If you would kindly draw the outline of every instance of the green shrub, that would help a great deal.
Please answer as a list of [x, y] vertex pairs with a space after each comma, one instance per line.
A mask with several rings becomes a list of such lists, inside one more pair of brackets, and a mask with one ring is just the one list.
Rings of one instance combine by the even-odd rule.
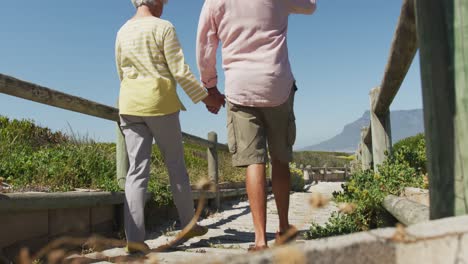
[[334, 193], [335, 202], [341, 203], [351, 203], [356, 205], [356, 210], [348, 215], [337, 213], [333, 214], [328, 223], [324, 227], [313, 225], [305, 236], [310, 239], [315, 238], [342, 234], [386, 226], [391, 222], [388, 214], [382, 206], [383, 199], [389, 194], [400, 195], [405, 187], [425, 187], [424, 180], [424, 176], [426, 171], [425, 164], [426, 160], [425, 156], [424, 137], [418, 136], [399, 142], [392, 155], [387, 158], [382, 165], [378, 167], [378, 174], [370, 170], [364, 171], [358, 171], [351, 176], [350, 180], [342, 185], [343, 191]]
[[172, 205], [173, 203], [173, 199], [172, 194], [170, 188], [170, 186], [164, 183], [157, 181], [155, 177], [151, 177], [149, 182], [148, 185], [148, 192], [152, 193], [153, 202], [157, 205]]
[[15, 187], [20, 190], [24, 188], [48, 190], [51, 191], [68, 191], [77, 188], [99, 188], [111, 191], [116, 190], [117, 185], [113, 183], [115, 178], [115, 151], [113, 146], [101, 144], [75, 144], [67, 143], [46, 147], [42, 147], [34, 151], [13, 151], [11, 156], [1, 155], [0, 174]]
[[393, 162], [397, 162], [406, 163], [411, 167], [415, 169], [419, 173], [427, 174], [427, 161], [424, 134], [418, 134], [418, 135], [404, 139], [396, 143], [393, 147], [393, 151], [394, 155], [390, 156]]
[[37, 148], [43, 146], [58, 144], [63, 143], [69, 141], [69, 138], [61, 132], [52, 132], [50, 129], [37, 126], [32, 120], [11, 120], [4, 116], [0, 116], [0, 141], [4, 144], [13, 144], [27, 146], [33, 148]]
[[[85, 188], [100, 189], [108, 191], [120, 191], [116, 179], [116, 166], [115, 162], [116, 148], [114, 143], [97, 143], [85, 137], [81, 138], [75, 134], [69, 136], [59, 132], [53, 132], [49, 129], [38, 126], [29, 120], [12, 120], [0, 115], [0, 177], [4, 178], [7, 183], [13, 186], [13, 191], [26, 191], [30, 190], [47, 191], [68, 191], [77, 188]], [[169, 177], [161, 153], [155, 145], [153, 149], [148, 190], [153, 193], [154, 201], [158, 204], [168, 204], [172, 202], [172, 197], [169, 186]], [[185, 161], [192, 184], [207, 176], [207, 163], [206, 148], [188, 143], [184, 145]], [[238, 181], [244, 181], [244, 169], [233, 168], [230, 163], [231, 154], [219, 151], [220, 180], [229, 182]]]
[[[245, 168], [233, 167], [232, 164], [232, 154], [228, 152], [218, 152], [219, 168], [219, 181], [222, 182], [244, 182], [245, 180]], [[205, 174], [206, 176], [206, 171]]]
[[310, 165], [314, 167], [328, 166], [329, 167], [343, 167], [349, 164], [353, 157], [349, 153], [333, 152], [309, 151], [301, 151], [297, 152], [294, 152], [293, 157], [293, 161], [297, 164]]
[[326, 237], [334, 236], [356, 232], [359, 232], [360, 230], [356, 224], [353, 216], [349, 215], [344, 215], [337, 213], [333, 213], [328, 222], [323, 226], [314, 223], [310, 228], [311, 229], [304, 234], [305, 239], [316, 239]]
[[304, 179], [303, 172], [301, 169], [297, 168], [295, 163], [291, 163], [290, 165], [291, 185], [291, 191], [298, 192], [303, 192], [304, 190], [305, 184]]

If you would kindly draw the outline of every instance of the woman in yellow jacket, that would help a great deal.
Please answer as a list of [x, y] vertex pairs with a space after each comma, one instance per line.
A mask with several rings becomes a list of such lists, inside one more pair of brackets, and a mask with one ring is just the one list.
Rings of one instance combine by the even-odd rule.
[[[149, 179], [151, 151], [154, 138], [164, 158], [169, 173], [171, 188], [182, 226], [187, 225], [194, 215], [193, 200], [188, 176], [184, 160], [181, 129], [179, 119], [179, 110], [185, 110], [176, 93], [176, 84], [178, 83], [195, 104], [202, 100], [209, 109], [219, 109], [224, 103], [224, 96], [218, 93], [208, 92], [194, 76], [185, 62], [183, 52], [179, 43], [174, 26], [169, 22], [160, 18], [166, 0], [131, 0], [136, 9], [136, 14], [122, 26], [117, 35], [116, 42], [116, 64], [121, 83], [119, 99], [119, 111], [122, 131], [124, 135], [130, 164], [125, 186], [125, 200], [124, 213], [127, 242], [131, 242], [127, 248], [130, 253], [137, 250], [133, 247], [128, 247], [134, 243], [140, 243], [144, 246], [145, 233], [144, 216], [145, 195]], [[205, 227], [197, 225], [188, 234], [186, 238], [203, 235], [208, 231]]]

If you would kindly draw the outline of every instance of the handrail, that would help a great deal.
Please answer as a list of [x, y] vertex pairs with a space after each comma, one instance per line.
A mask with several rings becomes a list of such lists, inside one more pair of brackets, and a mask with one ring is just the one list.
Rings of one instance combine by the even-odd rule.
[[[118, 110], [117, 108], [109, 106], [79, 97], [71, 95], [42, 86], [14, 78], [0, 73], [0, 93], [8, 94], [9, 95], [59, 108], [92, 116], [108, 120], [117, 122], [119, 121]], [[194, 143], [203, 147], [214, 147], [213, 143], [205, 139], [189, 134], [182, 132], [184, 140]], [[217, 148], [221, 150], [226, 150], [229, 148], [224, 144], [217, 144]]]
[[331, 170], [350, 170], [350, 168], [348, 167], [324, 167], [326, 166], [320, 167], [310, 167], [306, 166], [305, 168], [304, 166], [304, 169], [311, 170], [320, 170], [324, 169]]
[[373, 102], [372, 109], [376, 114], [383, 114], [387, 112], [393, 100], [402, 84], [414, 58], [418, 47], [417, 40], [414, 5], [414, 0], [404, 0], [396, 31], [395, 31], [389, 56], [384, 75], [380, 87], [381, 89], [376, 101]]
[[[0, 93], [2, 93], [47, 105], [80, 113], [119, 123], [119, 111], [117, 108], [105, 105], [79, 97], [71, 95], [42, 86], [21, 80], [0, 73]], [[217, 143], [217, 135], [213, 132], [209, 132], [209, 140], [203, 139], [199, 137], [182, 132], [183, 140], [207, 148], [208, 170], [208, 176], [214, 181], [216, 188], [215, 196], [216, 200], [216, 208], [219, 208], [219, 203], [221, 195], [218, 186], [219, 182], [218, 175], [218, 150], [228, 151], [228, 147], [224, 144]], [[123, 189], [129, 165], [128, 162], [128, 155], [126, 149], [122, 132], [118, 129], [116, 145], [116, 175], [119, 186]]]
[[80, 97], [74, 96], [35, 84], [17, 79], [0, 73], [0, 92], [6, 94], [32, 101], [76, 112], [117, 122], [119, 120], [118, 111], [116, 108], [108, 106], [85, 99]]
[[468, 213], [468, 166], [460, 166], [468, 162], [467, 148], [468, 144], [467, 101], [466, 84], [468, 64], [466, 58], [468, 43], [465, 37], [468, 33], [466, 18], [467, 1], [411, 0], [404, 0], [385, 71], [381, 84], [370, 92], [371, 102], [370, 107], [371, 139], [367, 140], [370, 131], [362, 129], [361, 134], [361, 141], [356, 152], [357, 161], [363, 171], [372, 167], [376, 172], [392, 151], [391, 123], [389, 107], [400, 88], [419, 47], [420, 53], [421, 67], [420, 71], [422, 88], [426, 147], [427, 151], [427, 166], [430, 185], [430, 218], [433, 219]]
[[357, 151], [363, 169], [369, 169], [373, 163], [374, 171], [386, 158], [385, 152], [391, 153], [391, 141], [390, 106], [401, 86], [407, 74], [418, 48], [414, 0], [404, 0], [401, 9], [400, 15], [393, 39], [388, 59], [380, 86], [371, 90], [370, 95], [371, 100], [370, 105], [370, 126], [361, 130], [361, 141]]

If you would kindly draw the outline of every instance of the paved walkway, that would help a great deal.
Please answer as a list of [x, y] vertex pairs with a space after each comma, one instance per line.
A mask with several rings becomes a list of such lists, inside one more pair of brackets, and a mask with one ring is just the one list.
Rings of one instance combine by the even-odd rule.
[[[194, 238], [179, 246], [173, 251], [161, 253], [152, 253], [148, 255], [149, 259], [147, 262], [160, 263], [168, 263], [193, 262], [194, 258], [218, 257], [228, 255], [241, 254], [245, 254], [249, 245], [253, 243], [254, 237], [251, 215], [247, 201], [238, 199], [224, 204], [222, 210], [199, 222], [210, 229], [204, 237]], [[307, 192], [301, 193], [292, 193], [290, 199], [290, 222], [303, 232], [307, 230], [312, 222], [320, 224], [326, 223], [332, 212], [338, 210], [333, 202], [329, 203], [326, 207], [318, 209], [311, 209], [308, 202], [312, 193], [317, 192], [321, 193], [328, 197], [332, 198], [332, 192], [336, 190], [341, 190], [341, 183], [322, 182], [308, 187]], [[270, 246], [274, 245], [274, 237], [278, 227], [278, 218], [274, 198], [270, 195], [268, 198], [267, 209], [267, 234]], [[162, 227], [162, 229], [154, 232], [149, 235], [150, 239], [145, 242], [152, 248], [156, 248], [172, 240], [171, 232], [167, 232], [167, 227], [172, 224], [168, 223]], [[116, 248], [102, 252], [108, 257], [116, 257], [126, 255], [122, 248]], [[86, 256], [93, 258], [94, 253]], [[299, 236], [298, 243], [301, 243], [301, 236]]]

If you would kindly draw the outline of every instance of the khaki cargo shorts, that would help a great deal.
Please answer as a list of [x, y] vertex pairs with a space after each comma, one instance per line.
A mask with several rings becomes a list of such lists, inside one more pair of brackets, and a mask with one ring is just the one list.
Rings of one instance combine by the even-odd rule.
[[292, 162], [292, 150], [296, 137], [296, 130], [295, 117], [293, 108], [294, 104], [294, 96], [297, 89], [294, 84], [289, 99], [281, 105], [274, 107], [249, 107], [237, 105], [227, 102], [227, 120], [228, 142], [229, 150], [233, 155], [232, 160], [233, 166], [239, 167], [243, 167], [254, 164], [268, 163], [268, 151], [272, 160], [278, 160], [285, 163]]

